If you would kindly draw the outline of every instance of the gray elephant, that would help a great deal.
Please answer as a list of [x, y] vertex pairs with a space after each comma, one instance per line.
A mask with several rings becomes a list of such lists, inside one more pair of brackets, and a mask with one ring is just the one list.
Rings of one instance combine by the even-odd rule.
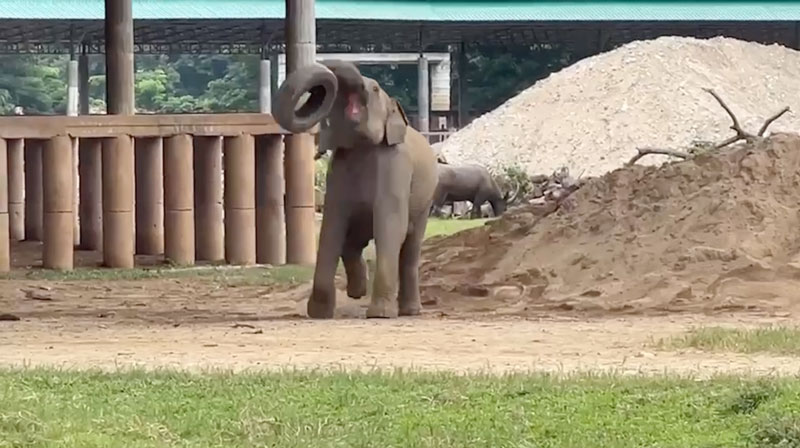
[[[326, 118], [319, 140], [334, 149], [327, 174], [323, 217], [312, 290], [307, 306], [308, 315], [313, 318], [332, 318], [335, 310], [335, 273], [340, 257], [346, 270], [348, 297], [361, 298], [367, 294], [367, 267], [362, 254], [369, 241], [375, 240], [376, 268], [371, 300], [367, 310], [367, 318], [382, 318], [420, 314], [419, 271], [420, 251], [437, 182], [436, 157], [426, 138], [410, 126], [400, 103], [388, 95], [374, 79], [362, 76], [355, 64], [339, 61], [305, 66], [289, 75], [277, 93], [272, 114], [280, 125], [291, 132], [304, 132]], [[311, 93], [303, 107], [294, 108], [306, 91]]]
[[472, 202], [471, 218], [481, 218], [481, 206], [488, 201], [495, 216], [499, 216], [504, 213], [508, 204], [513, 202], [515, 195], [503, 193], [488, 170], [484, 167], [476, 164], [456, 165], [437, 164], [438, 181], [431, 212], [433, 214], [437, 214], [442, 206], [460, 201], [468, 201]]

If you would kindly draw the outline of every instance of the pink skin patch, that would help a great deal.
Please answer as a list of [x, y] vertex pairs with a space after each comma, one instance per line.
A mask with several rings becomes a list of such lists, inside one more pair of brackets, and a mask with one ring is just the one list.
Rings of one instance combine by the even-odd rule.
[[359, 95], [356, 93], [351, 93], [348, 97], [348, 102], [345, 111], [347, 117], [351, 120], [356, 121], [360, 121], [360, 116], [362, 107], [360, 101]]

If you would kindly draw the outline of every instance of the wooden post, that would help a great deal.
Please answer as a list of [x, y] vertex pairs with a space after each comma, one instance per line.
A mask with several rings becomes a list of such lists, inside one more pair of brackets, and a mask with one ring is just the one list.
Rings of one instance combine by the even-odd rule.
[[[9, 197], [8, 193], [9, 189], [9, 183], [4, 181], [0, 181], [0, 272], [5, 272], [10, 270], [10, 243], [9, 220]], [[8, 179], [8, 148], [6, 140], [0, 138], [0, 179]]]
[[107, 109], [109, 114], [124, 115], [131, 115], [135, 114], [134, 99], [134, 70], [132, 0], [105, 0], [105, 38], [107, 83], [106, 81]]
[[102, 139], [90, 139], [84, 138], [79, 140], [79, 208], [80, 234], [81, 248], [85, 250], [101, 250], [103, 246], [103, 206], [102, 195], [103, 191], [102, 170]]
[[79, 115], [89, 115], [89, 65], [88, 56], [86, 53], [86, 46], [82, 44], [82, 51], [78, 58], [78, 91]]
[[223, 213], [222, 162], [222, 137], [194, 137], [194, 148], [195, 176], [194, 181], [195, 203], [195, 238], [196, 256], [198, 260], [216, 261], [223, 260], [225, 256]]
[[165, 214], [164, 218], [165, 256], [169, 261], [179, 265], [192, 265], [195, 261], [194, 210], [193, 173], [193, 146], [192, 137], [184, 134], [170, 137], [165, 139], [164, 160], [164, 194]]
[[74, 239], [73, 181], [74, 183], [72, 140], [69, 136], [62, 135], [51, 138], [45, 145], [42, 156], [43, 176], [43, 217], [44, 223], [43, 266], [48, 269], [69, 270], [73, 268], [74, 255], [73, 251]]
[[126, 135], [104, 139], [102, 149], [102, 170], [103, 240], [103, 258], [105, 266], [117, 268], [132, 268], [134, 264], [134, 232], [133, 228], [134, 220], [133, 214], [134, 192], [134, 150], [132, 138]]
[[[70, 51], [70, 59], [67, 66], [67, 94], [66, 115], [71, 116], [77, 116], [79, 112], [79, 63], [75, 58], [74, 51]], [[72, 184], [73, 192], [73, 198], [72, 203], [74, 208], [73, 213], [73, 239], [75, 247], [80, 244], [80, 227], [78, 207], [79, 203], [79, 169], [78, 165], [79, 159], [79, 144], [77, 138], [72, 138], [71, 143], [73, 170], [73, 180]]]
[[25, 205], [24, 210], [25, 218], [25, 236], [27, 241], [41, 241], [43, 232], [42, 185], [42, 141], [29, 139], [25, 141], [25, 158], [24, 162], [25, 174]]
[[[309, 134], [286, 135], [285, 144], [286, 206], [287, 262], [294, 264], [314, 264], [316, 259], [316, 243], [314, 197], [314, 138]], [[287, 76], [302, 66], [314, 63], [316, 54], [315, 17], [315, 0], [286, 0], [286, 72]]]
[[11, 240], [16, 241], [21, 241], [25, 239], [24, 202], [24, 190], [25, 184], [24, 165], [24, 140], [20, 139], [7, 140], [8, 196], [9, 230]]
[[430, 131], [429, 115], [430, 113], [429, 102], [430, 98], [429, 89], [429, 66], [427, 58], [421, 54], [418, 61], [418, 130], [423, 133], [426, 133]]
[[135, 140], [135, 212], [136, 254], [157, 255], [164, 252], [164, 241], [165, 237], [164, 222], [164, 168], [163, 141], [161, 138], [139, 138]]
[[280, 265], [285, 263], [286, 257], [286, 236], [284, 224], [285, 215], [284, 209], [283, 148], [282, 135], [262, 135], [257, 138], [256, 157], [256, 238], [257, 260], [258, 264], [265, 264]]
[[225, 229], [225, 249], [227, 262], [231, 264], [244, 265], [254, 264], [256, 260], [255, 195], [255, 151], [253, 136], [245, 134], [237, 137], [226, 137], [224, 141], [224, 183]]

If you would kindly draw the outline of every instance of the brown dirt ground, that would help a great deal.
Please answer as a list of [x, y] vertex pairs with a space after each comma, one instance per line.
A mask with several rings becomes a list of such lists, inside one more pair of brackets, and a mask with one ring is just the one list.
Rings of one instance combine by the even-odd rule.
[[[693, 351], [663, 352], [651, 346], [653, 341], [702, 325], [752, 326], [793, 320], [789, 312], [719, 312], [709, 315], [693, 313], [656, 315], [649, 313], [602, 315], [555, 309], [517, 316], [496, 312], [477, 302], [460, 307], [428, 301], [423, 317], [376, 321], [363, 319], [365, 303], [340, 296], [337, 320], [313, 322], [303, 318], [308, 285], [298, 287], [237, 284], [224, 285], [207, 276], [173, 278], [103, 281], [4, 280], [0, 295], [0, 310], [20, 317], [21, 321], [0, 321], [0, 365], [51, 365], [76, 368], [167, 367], [187, 369], [218, 368], [238, 370], [296, 367], [331, 369], [363, 369], [401, 367], [427, 370], [508, 372], [533, 369], [555, 372], [596, 370], [646, 374], [666, 371], [704, 376], [719, 372], [753, 374], [794, 374], [800, 372], [800, 359], [766, 355], [710, 354]], [[33, 243], [14, 247], [17, 254], [34, 260], [39, 249]], [[80, 253], [81, 265], [91, 261], [94, 254]]]
[[[554, 371], [611, 370], [633, 373], [677, 372], [704, 375], [719, 372], [800, 374], [800, 358], [739, 354], [659, 351], [650, 345], [657, 339], [682, 333], [693, 326], [716, 325], [751, 326], [777, 322], [792, 323], [800, 310], [800, 195], [800, 137], [783, 135], [758, 144], [660, 167], [629, 167], [592, 181], [574, 195], [572, 205], [540, 220], [527, 207], [510, 213], [489, 225], [425, 243], [421, 273], [424, 313], [421, 317], [378, 321], [363, 319], [367, 300], [350, 300], [341, 292], [335, 321], [305, 320], [305, 301], [311, 286], [265, 285], [262, 281], [230, 283], [211, 276], [188, 276], [166, 279], [95, 281], [34, 280], [15, 277], [1, 282], [0, 313], [12, 313], [22, 320], [0, 322], [0, 364], [52, 364], [77, 367], [146, 366], [251, 368], [311, 367], [334, 368], [410, 367], [440, 370], [489, 370], [498, 372], [534, 369]], [[34, 244], [13, 245], [15, 267], [35, 265], [41, 248]], [[77, 265], [98, 265], [98, 254], [77, 252]], [[154, 264], [159, 260], [142, 258], [139, 264]]]

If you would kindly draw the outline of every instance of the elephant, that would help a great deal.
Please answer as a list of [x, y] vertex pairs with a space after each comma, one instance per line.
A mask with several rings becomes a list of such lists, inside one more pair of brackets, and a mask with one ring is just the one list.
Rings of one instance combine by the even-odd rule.
[[488, 201], [496, 217], [504, 213], [508, 204], [514, 201], [516, 194], [502, 193], [499, 187], [488, 170], [484, 167], [476, 164], [454, 165], [443, 164], [439, 163], [437, 167], [438, 181], [431, 213], [436, 214], [442, 206], [459, 201], [472, 201], [472, 209], [471, 214], [472, 218], [481, 218], [481, 206]]
[[[328, 61], [300, 67], [288, 76], [276, 94], [272, 115], [280, 125], [291, 132], [305, 132], [324, 119], [319, 142], [328, 142], [328, 148], [333, 148], [326, 179], [323, 214], [312, 289], [307, 305], [308, 316], [313, 319], [331, 319], [334, 315], [336, 300], [334, 280], [339, 259], [344, 263], [348, 296], [357, 300], [367, 295], [367, 268], [363, 255], [364, 248], [374, 239], [376, 252], [376, 266], [370, 303], [366, 311], [366, 318], [389, 318], [419, 315], [422, 310], [419, 287], [420, 252], [437, 183], [436, 157], [427, 139], [411, 126], [399, 101], [386, 93], [376, 80], [362, 75], [356, 65], [342, 61]], [[311, 93], [302, 107], [295, 108], [306, 91]]]

